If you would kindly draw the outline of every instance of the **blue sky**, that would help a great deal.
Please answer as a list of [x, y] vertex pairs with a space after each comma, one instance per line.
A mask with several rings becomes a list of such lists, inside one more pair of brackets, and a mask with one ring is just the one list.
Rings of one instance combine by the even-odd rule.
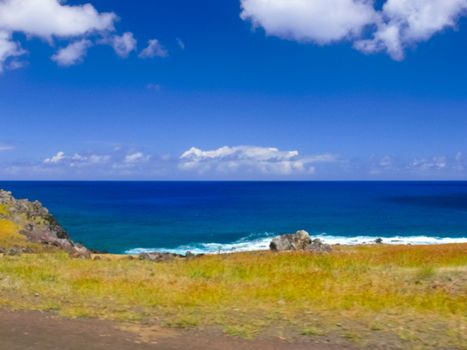
[[121, 1], [99, 0], [58, 2], [54, 0], [0, 0], [0, 179], [299, 179], [304, 180], [465, 179], [467, 174], [467, 0], [393, 0], [372, 2], [365, 0], [298, 0], [293, 4], [285, 0]]

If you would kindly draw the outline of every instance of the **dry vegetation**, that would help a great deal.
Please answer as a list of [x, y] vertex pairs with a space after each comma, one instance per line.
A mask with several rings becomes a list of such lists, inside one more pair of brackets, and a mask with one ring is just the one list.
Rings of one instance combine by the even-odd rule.
[[[4, 219], [0, 219], [0, 241], [1, 246], [5, 247], [18, 246], [22, 246], [27, 244], [27, 238], [17, 233], [18, 229], [14, 223]], [[0, 205], [0, 211], [3, 209]]]
[[[0, 257], [0, 306], [18, 309], [51, 310], [65, 317], [95, 317], [119, 321], [161, 325], [169, 327], [219, 327], [229, 334], [252, 337], [262, 334], [292, 336], [324, 337], [331, 335], [343, 337], [359, 344], [370, 345], [383, 337], [398, 346], [417, 348], [441, 347], [464, 348], [467, 343], [467, 244], [439, 246], [380, 246], [336, 247], [333, 253], [325, 255], [315, 255], [303, 253], [275, 254], [269, 252], [208, 256], [157, 264], [146, 261], [124, 259], [104, 256], [97, 260], [74, 260], [62, 253], [44, 253]], [[0, 241], [9, 242], [15, 236], [14, 227], [3, 220], [0, 224]]]

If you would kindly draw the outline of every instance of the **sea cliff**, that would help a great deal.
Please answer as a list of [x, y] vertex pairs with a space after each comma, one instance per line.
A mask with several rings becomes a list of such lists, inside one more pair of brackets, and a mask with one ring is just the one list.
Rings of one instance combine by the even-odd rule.
[[[84, 246], [73, 241], [64, 229], [42, 204], [38, 201], [31, 201], [24, 199], [19, 200], [13, 197], [11, 192], [0, 190], [0, 224], [10, 228], [10, 247], [0, 247], [0, 249], [12, 254], [19, 253], [23, 251], [28, 252], [34, 249], [34, 245], [28, 244], [22, 244], [25, 237], [27, 242], [34, 244], [38, 244], [44, 247], [54, 247], [65, 251], [75, 257], [90, 257], [90, 251]], [[17, 237], [15, 242], [15, 233], [11, 230], [24, 237]]]

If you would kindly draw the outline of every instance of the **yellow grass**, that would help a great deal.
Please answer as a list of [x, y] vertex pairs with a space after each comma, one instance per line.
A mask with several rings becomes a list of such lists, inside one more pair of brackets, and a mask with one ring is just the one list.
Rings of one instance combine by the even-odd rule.
[[266, 331], [278, 335], [293, 329], [300, 334], [315, 337], [336, 334], [360, 343], [370, 344], [373, 338], [389, 334], [394, 335], [403, 344], [431, 347], [444, 346], [458, 348], [467, 343], [467, 244], [437, 246], [381, 246], [337, 247], [331, 255], [316, 255], [305, 253], [275, 254], [270, 252], [207, 256], [186, 261], [182, 260], [157, 264], [145, 261], [112, 258], [97, 260], [73, 260], [61, 253], [54, 253], [0, 258], [0, 305], [23, 309], [53, 310], [66, 317], [94, 317], [122, 321], [148, 322], [171, 327], [197, 327], [216, 326], [231, 334], [250, 337]]
[[14, 246], [22, 246], [28, 243], [26, 237], [18, 233], [18, 227], [12, 222], [5, 219], [0, 219], [0, 247], [8, 248]]
[[6, 205], [0, 204], [0, 217], [9, 215], [9, 213], [8, 209]]

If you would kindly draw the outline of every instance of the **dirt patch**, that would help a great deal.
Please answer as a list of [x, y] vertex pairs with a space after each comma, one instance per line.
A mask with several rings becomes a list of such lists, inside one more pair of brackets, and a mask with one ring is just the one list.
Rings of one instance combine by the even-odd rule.
[[105, 321], [87, 319], [73, 320], [59, 318], [47, 313], [35, 312], [18, 312], [0, 310], [0, 349], [19, 350], [109, 350], [179, 350], [183, 349], [196, 350], [303, 350], [335, 350], [350, 347], [341, 345], [331, 344], [317, 344], [305, 340], [295, 343], [280, 339], [263, 339], [251, 341], [229, 337], [215, 331], [183, 331], [169, 330], [157, 327], [134, 327], [130, 325], [121, 325]]

